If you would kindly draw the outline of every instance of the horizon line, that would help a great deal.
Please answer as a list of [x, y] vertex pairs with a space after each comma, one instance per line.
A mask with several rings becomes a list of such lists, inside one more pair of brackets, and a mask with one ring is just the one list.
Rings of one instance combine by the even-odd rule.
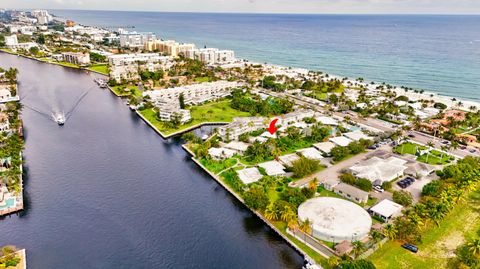
[[225, 11], [173, 11], [151, 10], [122, 10], [100, 9], [88, 9], [66, 8], [21, 8], [20, 10], [26, 10], [45, 9], [53, 11], [90, 11], [113, 12], [135, 12], [158, 13], [178, 13], [201, 14], [221, 14], [258, 15], [356, 15], [375, 16], [373, 15], [382, 16], [401, 16], [399, 15], [408, 16], [480, 16], [480, 13], [310, 13], [304, 12], [306, 13], [298, 12], [300, 13], [278, 12], [247, 12]]

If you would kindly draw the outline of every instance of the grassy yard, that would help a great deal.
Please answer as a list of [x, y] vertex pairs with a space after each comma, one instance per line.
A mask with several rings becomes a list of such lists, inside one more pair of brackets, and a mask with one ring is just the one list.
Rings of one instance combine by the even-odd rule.
[[428, 154], [428, 158], [427, 159], [427, 154], [420, 156], [416, 159], [421, 162], [426, 163], [433, 165], [441, 164], [445, 164], [454, 159], [453, 157], [447, 154], [443, 154], [443, 157], [441, 152], [434, 150], [433, 150]]
[[108, 75], [109, 73], [108, 65], [106, 64], [94, 64], [87, 68], [89, 70], [95, 71], [103, 74]]
[[197, 83], [199, 83], [210, 82], [211, 80], [211, 78], [209, 77], [198, 77], [193, 80]]
[[133, 90], [133, 92], [134, 96], [139, 97], [143, 96], [142, 95], [142, 91], [138, 90], [138, 86], [132, 85], [118, 85], [120, 86], [115, 86], [111, 87], [111, 88], [115, 95], [122, 97], [130, 96], [131, 94], [131, 92], [129, 91]]
[[165, 135], [169, 135], [175, 132], [183, 130], [198, 124], [209, 122], [223, 122], [227, 123], [232, 121], [234, 117], [246, 117], [251, 116], [251, 113], [239, 111], [230, 107], [230, 100], [224, 100], [217, 102], [213, 102], [198, 106], [191, 107], [191, 113], [192, 121], [186, 124], [181, 125], [176, 128], [171, 128], [167, 126], [163, 123], [157, 119], [155, 112], [151, 109], [140, 111], [141, 114], [146, 118]]
[[474, 220], [480, 219], [480, 191], [477, 192], [470, 194], [466, 200], [460, 204], [440, 223], [440, 227], [433, 226], [429, 226], [423, 234], [423, 242], [418, 245], [419, 251], [416, 255], [400, 247], [401, 243], [394, 241], [390, 241], [368, 258], [374, 263], [378, 269], [414, 269], [433, 268], [437, 269], [450, 268], [454, 268], [448, 262], [455, 257], [455, 249], [466, 241], [466, 239], [472, 237], [480, 227], [480, 222]]
[[394, 148], [394, 151], [399, 154], [408, 154], [415, 155], [417, 151], [417, 147], [419, 150], [423, 150], [427, 148], [426, 147], [416, 144], [408, 142], [406, 142], [399, 145]]
[[204, 158], [200, 160], [200, 163], [204, 166], [210, 171], [216, 174], [228, 168], [233, 166], [237, 163], [237, 159], [233, 158], [228, 159], [223, 161], [216, 161], [209, 159]]

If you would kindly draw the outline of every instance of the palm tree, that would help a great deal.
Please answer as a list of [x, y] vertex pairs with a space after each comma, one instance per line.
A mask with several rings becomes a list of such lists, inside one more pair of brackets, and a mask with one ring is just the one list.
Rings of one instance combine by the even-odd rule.
[[476, 256], [480, 255], [480, 238], [476, 238], [467, 244], [469, 251], [475, 256]]
[[315, 176], [315, 178], [309, 182], [309, 188], [312, 190], [316, 190], [318, 185], [318, 180]]
[[358, 241], [354, 241], [353, 243], [352, 241], [353, 249], [353, 253], [355, 257], [357, 257], [365, 250], [365, 246], [362, 242]]
[[288, 222], [294, 218], [295, 216], [295, 214], [291, 208], [292, 207], [286, 206], [284, 206], [280, 213], [280, 217], [283, 221]]
[[340, 258], [334, 255], [333, 255], [329, 258], [328, 258], [327, 262], [330, 268], [334, 268], [339, 264], [340, 260]]
[[398, 231], [396, 227], [392, 224], [387, 224], [383, 229], [384, 235], [390, 239], [394, 240], [397, 236]]
[[274, 204], [272, 203], [270, 203], [265, 210], [265, 217], [269, 220], [278, 220], [278, 213], [276, 209]]
[[375, 243], [379, 241], [380, 241], [380, 240], [382, 236], [382, 234], [377, 230], [372, 230], [370, 233], [371, 238], [372, 238]]
[[426, 161], [426, 163], [428, 163], [428, 159], [430, 154], [430, 150], [431, 150], [433, 146], [434, 148], [434, 143], [431, 141], [427, 143], [427, 144], [429, 148], [429, 149], [426, 154], [427, 154]]

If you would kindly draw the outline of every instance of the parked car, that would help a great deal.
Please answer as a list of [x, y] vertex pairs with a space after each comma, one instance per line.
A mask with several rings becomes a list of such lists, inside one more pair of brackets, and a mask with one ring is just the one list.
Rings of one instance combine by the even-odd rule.
[[374, 187], [373, 185], [373, 190], [377, 192], [382, 193], [384, 192], [384, 190], [381, 186], [375, 185]]
[[471, 153], [475, 153], [477, 151], [475, 149], [471, 149], [470, 152]]
[[403, 244], [402, 246], [403, 248], [408, 250], [414, 253], [417, 253], [418, 251], [418, 247], [411, 244]]
[[408, 137], [413, 138], [416, 136], [413, 134], [408, 134]]

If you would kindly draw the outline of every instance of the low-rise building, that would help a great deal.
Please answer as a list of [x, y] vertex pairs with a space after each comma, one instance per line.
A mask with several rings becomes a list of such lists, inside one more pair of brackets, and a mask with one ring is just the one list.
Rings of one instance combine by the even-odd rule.
[[366, 192], [360, 189], [350, 185], [344, 183], [340, 183], [338, 184], [332, 188], [334, 192], [341, 196], [358, 203], [362, 204], [367, 202], [369, 196], [368, 192]]
[[335, 143], [331, 142], [322, 142], [312, 145], [326, 156], [329, 156], [331, 152], [331, 151], [336, 145]]
[[281, 156], [278, 157], [278, 160], [284, 165], [288, 167], [291, 167], [293, 163], [294, 162], [299, 160], [300, 158], [297, 154], [293, 153], [294, 154], [289, 154]]
[[280, 176], [285, 174], [285, 167], [280, 163], [276, 161], [269, 161], [264, 163], [258, 164], [258, 166], [264, 169], [267, 175], [272, 176]]
[[149, 41], [155, 40], [156, 38], [155, 34], [151, 33], [144, 33], [130, 32], [127, 32], [120, 34], [120, 47], [139, 48], [144, 47], [144, 44], [148, 42]]
[[222, 160], [230, 158], [236, 153], [235, 151], [227, 148], [219, 147], [221, 148], [215, 148], [213, 147], [208, 150], [208, 154], [210, 155], [212, 159], [217, 160]]
[[223, 145], [224, 148], [230, 149], [236, 152], [237, 154], [242, 155], [245, 153], [250, 145], [250, 144], [244, 142], [238, 141], [232, 141], [228, 143]]
[[240, 180], [245, 184], [249, 184], [255, 182], [256, 182], [262, 178], [263, 176], [258, 169], [259, 168], [253, 167], [249, 168], [248, 168], [241, 170], [237, 170], [237, 174]]
[[386, 222], [387, 222], [391, 219], [400, 215], [403, 208], [401, 205], [387, 199], [386, 198], [369, 209], [368, 212], [373, 216], [380, 218]]
[[304, 157], [309, 159], [321, 161], [319, 160], [323, 159], [323, 157], [320, 151], [319, 151], [313, 147], [309, 147], [311, 148], [306, 148], [298, 150], [296, 151], [299, 153]]
[[356, 131], [345, 133], [342, 135], [353, 141], [358, 141], [363, 139], [366, 140], [372, 140], [372, 138], [366, 135], [366, 134], [359, 130]]
[[75, 52], [64, 52], [63, 54], [62, 52], [63, 61], [71, 63], [77, 65], [81, 66], [85, 66], [90, 64], [90, 55], [89, 53]]
[[363, 161], [349, 169], [356, 177], [368, 179], [374, 185], [382, 185], [383, 182], [388, 182], [393, 180], [403, 175], [404, 175], [404, 171], [408, 168], [404, 165], [408, 162], [407, 161], [392, 156], [386, 159], [382, 159], [378, 157], [373, 157], [367, 160]]
[[240, 86], [239, 82], [219, 81], [214, 82], [209, 82], [178, 87], [171, 88], [151, 91], [147, 91], [142, 94], [145, 96], [149, 96], [154, 103], [160, 101], [164, 101], [169, 100], [173, 102], [178, 102], [180, 95], [183, 95], [185, 105], [196, 105], [210, 101], [220, 99], [226, 97], [230, 95], [232, 90], [233, 89]]
[[241, 117], [239, 118], [234, 118], [233, 122], [223, 126], [222, 126], [216, 130], [220, 138], [225, 141], [232, 140], [237, 140], [243, 134], [248, 133], [259, 130], [265, 128], [265, 123], [266, 119], [262, 117]]
[[146, 70], [152, 72], [163, 70], [167, 70], [174, 65], [173, 58], [168, 56], [161, 56], [156, 53], [138, 53], [134, 54], [117, 54], [108, 56], [110, 71], [110, 77], [118, 82], [122, 80], [135, 80], [140, 78], [139, 74], [139, 70]]
[[349, 145], [349, 144], [354, 141], [346, 137], [342, 136], [337, 136], [339, 137], [333, 137], [328, 140], [338, 146], [345, 147]]
[[189, 122], [191, 119], [190, 111], [186, 109], [181, 109], [179, 103], [177, 102], [161, 102], [156, 104], [159, 109], [159, 115], [158, 115], [161, 121], [173, 121], [176, 117], [179, 121], [179, 122], [183, 124]]

